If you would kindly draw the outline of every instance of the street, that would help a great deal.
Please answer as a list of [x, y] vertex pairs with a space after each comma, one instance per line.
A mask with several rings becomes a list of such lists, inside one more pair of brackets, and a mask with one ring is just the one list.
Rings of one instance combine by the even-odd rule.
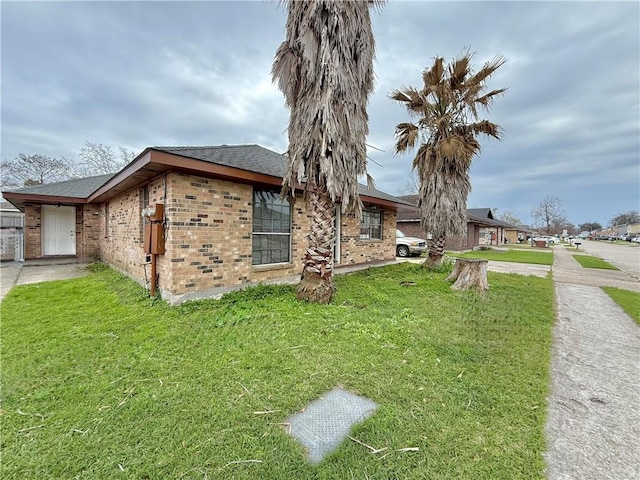
[[583, 240], [578, 249], [586, 253], [594, 255], [599, 257], [637, 279], [640, 279], [640, 245], [629, 242], [626, 244], [615, 244], [605, 241], [595, 241]]

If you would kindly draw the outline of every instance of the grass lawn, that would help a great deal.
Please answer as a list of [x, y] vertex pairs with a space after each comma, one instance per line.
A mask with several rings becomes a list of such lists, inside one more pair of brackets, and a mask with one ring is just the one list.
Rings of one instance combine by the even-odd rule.
[[635, 292], [628, 290], [611, 287], [602, 287], [603, 290], [617, 303], [622, 307], [624, 311], [640, 325], [640, 293]]
[[593, 256], [584, 254], [578, 254], [576, 255], [572, 255], [574, 259], [584, 267], [587, 268], [592, 268], [612, 270], [618, 270], [618, 268], [606, 262], [598, 257]]
[[[15, 287], [2, 303], [2, 456], [1, 479], [122, 479], [208, 478], [213, 479], [519, 479], [544, 478], [544, 433], [554, 298], [552, 279], [489, 273], [490, 290], [485, 294], [451, 291], [443, 273], [428, 273], [419, 265], [405, 263], [336, 277], [338, 292], [330, 306], [297, 303], [291, 286], [258, 287], [225, 296], [222, 300], [192, 302], [176, 308], [146, 297], [140, 286], [108, 268], [96, 266], [90, 277]], [[285, 433], [281, 422], [338, 384], [380, 404], [374, 415], [350, 433], [358, 441], [383, 451], [376, 453], [350, 439], [317, 466], [307, 464], [302, 447]]]
[[530, 243], [526, 242], [522, 243], [510, 243], [506, 244], [502, 247], [501, 248], [517, 249], [521, 249], [528, 250], [535, 249], [538, 247], [533, 247]]
[[553, 255], [552, 251], [529, 250], [522, 249], [492, 250], [478, 250], [465, 253], [449, 252], [445, 255], [453, 257], [476, 258], [480, 258], [488, 260], [509, 262], [548, 265], [552, 265], [553, 261]]

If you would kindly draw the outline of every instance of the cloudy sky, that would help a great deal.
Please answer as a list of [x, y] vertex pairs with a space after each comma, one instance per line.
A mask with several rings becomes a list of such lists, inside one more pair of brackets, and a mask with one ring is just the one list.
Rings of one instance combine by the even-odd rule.
[[[489, 207], [514, 214], [526, 223], [532, 222], [530, 212], [548, 195], [558, 195], [569, 220], [577, 224], [593, 220], [605, 224], [616, 214], [640, 209], [640, 4], [636, 2], [573, 2], [391, 1], [372, 17], [377, 46], [376, 89], [370, 100], [370, 171], [378, 188], [392, 194], [405, 193], [411, 169], [412, 154], [394, 155], [394, 126], [409, 119], [405, 111], [387, 98], [393, 88], [420, 85], [422, 71], [438, 55], [450, 60], [470, 48], [476, 68], [501, 53], [508, 61], [489, 81], [489, 88], [509, 87], [485, 116], [505, 128], [503, 141], [482, 140], [482, 154], [474, 160], [469, 208]], [[282, 153], [287, 149], [288, 112], [270, 74], [275, 51], [284, 38], [285, 12], [277, 2], [121, 2], [1, 2], [1, 8], [1, 158], [9, 161], [21, 153], [76, 158], [86, 141], [139, 150], [155, 145], [258, 144]]]

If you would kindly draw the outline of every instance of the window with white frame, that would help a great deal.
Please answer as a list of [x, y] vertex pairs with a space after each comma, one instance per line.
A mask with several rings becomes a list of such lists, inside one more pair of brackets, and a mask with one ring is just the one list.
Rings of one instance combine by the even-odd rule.
[[267, 190], [254, 189], [253, 200], [252, 256], [252, 265], [259, 265], [290, 262], [291, 241], [291, 211], [289, 202], [285, 199], [281, 198], [278, 192]]
[[382, 239], [382, 211], [375, 208], [374, 206], [370, 208], [363, 208], [362, 213], [360, 231], [360, 239]]

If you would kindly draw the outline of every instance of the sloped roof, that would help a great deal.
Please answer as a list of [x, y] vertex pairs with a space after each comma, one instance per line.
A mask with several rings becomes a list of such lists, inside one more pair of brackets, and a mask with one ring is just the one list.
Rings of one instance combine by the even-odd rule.
[[[268, 180], [269, 185], [279, 185], [287, 167], [287, 157], [257, 145], [223, 145], [219, 146], [159, 146], [147, 148], [122, 170], [115, 174], [68, 180], [61, 182], [7, 191], [7, 199], [19, 208], [23, 207], [25, 200], [37, 201], [38, 196], [50, 203], [60, 197], [69, 203], [101, 202], [119, 193], [144, 183], [147, 179], [173, 169], [179, 170], [184, 169], [197, 173], [225, 169], [225, 180], [251, 182], [246, 179], [254, 177]], [[404, 201], [382, 191], [359, 184], [359, 195], [402, 206]]]
[[8, 211], [14, 212], [18, 212], [14, 205], [9, 202], [4, 200], [0, 200], [0, 210], [10, 212]]
[[397, 221], [402, 222], [420, 222], [420, 217], [418, 208], [416, 207], [418, 199], [418, 195], [404, 195], [396, 197], [402, 200], [407, 204], [398, 208], [397, 217]]
[[10, 190], [1, 192], [6, 200], [7, 200], [20, 210], [24, 210], [25, 202], [48, 203], [78, 204], [87, 203], [87, 199], [93, 192], [112, 178], [115, 174], [104, 175], [66, 180], [61, 182], [39, 185]]
[[[160, 151], [207, 162], [280, 178], [285, 174], [288, 160], [285, 156], [255, 144], [249, 145], [196, 146], [174, 147], [150, 147], [150, 149]], [[374, 188], [370, 189], [366, 185], [358, 184], [359, 194], [396, 203], [401, 203], [398, 198]]]
[[476, 208], [472, 209], [467, 209], [467, 214], [471, 215], [476, 218], [485, 220], [488, 219], [494, 220], [494, 218], [490, 208]]
[[149, 147], [152, 149], [212, 163], [277, 177], [283, 177], [286, 169], [287, 159], [282, 155], [258, 145], [251, 145], [192, 146], [162, 147]]
[[116, 174], [108, 174], [104, 175], [67, 180], [59, 182], [39, 185], [6, 191], [8, 193], [16, 193], [34, 195], [69, 197], [86, 198]]
[[[469, 222], [487, 226], [498, 226], [503, 228], [523, 230], [522, 226], [516, 226], [494, 218], [490, 208], [473, 208], [466, 210], [467, 221]], [[419, 222], [420, 218], [419, 211], [417, 207], [418, 195], [405, 195], [397, 197], [414, 206], [412, 207], [400, 207], [398, 211], [397, 218], [397, 222]]]
[[406, 205], [406, 202], [400, 198], [386, 193], [382, 191], [378, 190], [374, 188], [370, 188], [366, 185], [358, 183], [358, 189], [359, 195], [363, 196], [367, 196], [375, 198], [382, 200], [386, 200], [400, 205]]

